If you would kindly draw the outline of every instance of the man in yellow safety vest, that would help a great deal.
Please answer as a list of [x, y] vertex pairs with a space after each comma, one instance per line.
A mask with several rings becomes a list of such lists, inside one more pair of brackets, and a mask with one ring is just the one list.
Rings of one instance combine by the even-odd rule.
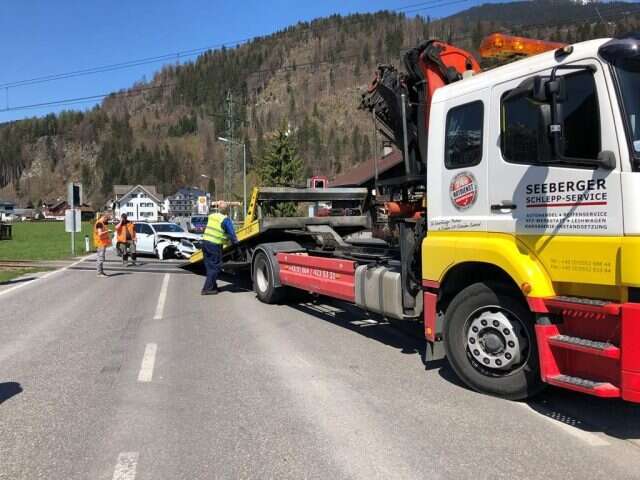
[[202, 295], [212, 295], [218, 293], [217, 278], [222, 266], [222, 252], [224, 244], [230, 242], [236, 245], [237, 239], [233, 224], [227, 215], [228, 211], [228, 205], [224, 202], [220, 202], [218, 206], [219, 213], [214, 213], [209, 215], [207, 225], [203, 237], [202, 248], [207, 276], [206, 280], [201, 292]]

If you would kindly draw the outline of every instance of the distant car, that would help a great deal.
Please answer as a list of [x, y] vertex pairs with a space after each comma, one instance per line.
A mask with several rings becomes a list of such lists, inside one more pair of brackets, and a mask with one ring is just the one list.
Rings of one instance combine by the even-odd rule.
[[[195, 251], [200, 250], [201, 236], [196, 234], [185, 232], [183, 228], [174, 223], [166, 222], [147, 223], [145, 222], [134, 222], [134, 228], [136, 232], [136, 252], [142, 254], [150, 254], [155, 256], [160, 259], [175, 258], [189, 259]], [[114, 233], [113, 245], [116, 246], [116, 236]]]
[[190, 219], [190, 225], [189, 232], [203, 234], [206, 227], [208, 221], [208, 217], [204, 215], [193, 215]]

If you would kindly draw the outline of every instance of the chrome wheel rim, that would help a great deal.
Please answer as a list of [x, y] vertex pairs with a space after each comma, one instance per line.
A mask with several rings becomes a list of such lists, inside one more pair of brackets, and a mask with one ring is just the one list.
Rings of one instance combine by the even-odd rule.
[[465, 332], [466, 349], [468, 358], [473, 367], [485, 376], [509, 376], [524, 367], [529, 359], [531, 342], [527, 328], [517, 316], [508, 310], [498, 306], [489, 306], [475, 311], [467, 318]]
[[268, 281], [267, 265], [263, 262], [257, 266], [256, 275], [256, 281], [259, 292], [267, 292], [269, 282]]

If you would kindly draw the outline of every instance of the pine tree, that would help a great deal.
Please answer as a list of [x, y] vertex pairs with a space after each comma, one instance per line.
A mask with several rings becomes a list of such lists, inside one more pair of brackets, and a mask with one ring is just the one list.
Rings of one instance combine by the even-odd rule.
[[[298, 155], [297, 148], [292, 136], [288, 132], [286, 125], [283, 124], [277, 131], [274, 136], [269, 142], [263, 155], [260, 159], [257, 170], [260, 185], [265, 186], [292, 186], [300, 183], [302, 179], [304, 167], [303, 163]], [[269, 206], [265, 206], [266, 213], [276, 216], [294, 216], [296, 212], [296, 205], [290, 202], [285, 202]]]
[[292, 137], [287, 130], [286, 125], [283, 124], [276, 132], [274, 136], [267, 145], [264, 153], [259, 162], [257, 172], [260, 180], [260, 184], [264, 186], [291, 186], [299, 183], [302, 179], [303, 161], [298, 157], [297, 147]]

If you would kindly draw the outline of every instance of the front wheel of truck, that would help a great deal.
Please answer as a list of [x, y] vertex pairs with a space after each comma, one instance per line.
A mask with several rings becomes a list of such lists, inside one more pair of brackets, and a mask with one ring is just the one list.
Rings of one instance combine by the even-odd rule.
[[453, 369], [463, 382], [476, 391], [513, 400], [525, 399], [536, 394], [545, 386], [540, 378], [538, 352], [534, 327], [534, 317], [519, 294], [507, 286], [499, 284], [476, 283], [459, 292], [450, 303], [445, 314], [444, 337], [448, 360]]

